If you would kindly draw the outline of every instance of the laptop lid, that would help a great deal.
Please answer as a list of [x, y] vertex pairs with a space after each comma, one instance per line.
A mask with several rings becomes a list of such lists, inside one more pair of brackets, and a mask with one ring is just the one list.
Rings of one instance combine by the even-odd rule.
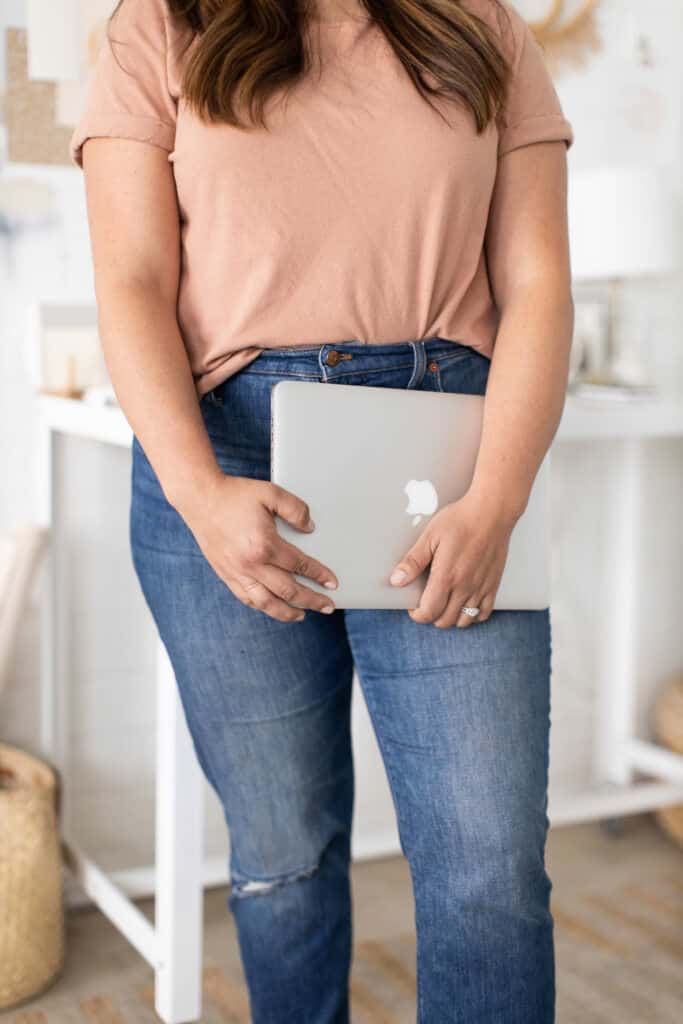
[[[317, 528], [310, 534], [302, 533], [277, 516], [276, 526], [281, 537], [333, 569], [340, 583], [337, 590], [329, 591], [307, 577], [295, 577], [313, 590], [331, 597], [338, 608], [392, 609], [417, 607], [428, 576], [428, 569], [404, 588], [390, 585], [389, 575], [440, 507], [461, 498], [471, 482], [481, 435], [484, 396], [281, 379], [271, 389], [271, 480], [307, 502]], [[506, 564], [493, 608], [510, 609], [543, 609], [550, 605], [549, 451], [539, 469], [526, 509], [513, 528]]]

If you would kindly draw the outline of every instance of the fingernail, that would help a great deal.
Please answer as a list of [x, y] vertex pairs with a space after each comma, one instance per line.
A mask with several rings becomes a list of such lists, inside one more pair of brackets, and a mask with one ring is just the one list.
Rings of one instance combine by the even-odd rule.
[[308, 529], [315, 529], [316, 524], [315, 523], [313, 520], [309, 520], [308, 525]]
[[338, 584], [334, 581], [330, 580], [326, 580], [325, 582], [324, 580], [324, 586], [329, 589], [336, 589]]
[[292, 621], [302, 621], [305, 617], [305, 613], [302, 612], [300, 615], [296, 616], [294, 620]]
[[405, 580], [408, 574], [402, 569], [395, 569], [390, 578], [390, 582], [393, 584], [399, 584]]
[[331, 605], [327, 605], [323, 607], [322, 606], [321, 611], [326, 614], [330, 614], [334, 611], [334, 607]]

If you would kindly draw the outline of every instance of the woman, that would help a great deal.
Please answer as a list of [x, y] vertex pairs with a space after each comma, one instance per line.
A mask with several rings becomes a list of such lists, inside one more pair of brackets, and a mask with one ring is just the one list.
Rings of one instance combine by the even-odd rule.
[[[559, 422], [564, 400], [573, 314], [566, 226], [566, 151], [573, 139], [534, 36], [512, 5], [491, 0], [318, 0], [304, 8], [291, 0], [122, 0], [108, 29], [70, 149], [74, 162], [84, 169], [101, 338], [114, 389], [134, 433], [130, 528], [134, 568], [170, 658], [201, 768], [221, 800], [230, 834], [230, 897], [255, 1024], [340, 1024], [349, 1020], [348, 982], [352, 932], [349, 868], [354, 783], [349, 714], [355, 664], [390, 781], [415, 899], [418, 1019], [422, 1024], [553, 1021], [555, 990], [551, 883], [545, 870], [550, 664], [550, 611], [492, 611], [512, 532]], [[397, 567], [405, 584], [429, 566], [429, 578], [418, 607], [407, 611], [335, 609], [334, 592], [345, 566], [320, 564], [278, 537], [275, 514], [304, 531], [314, 529], [305, 499], [269, 482], [270, 390], [277, 380], [289, 378], [486, 395], [483, 432], [474, 478], [464, 498], [439, 510]], [[294, 574], [329, 585], [329, 598], [295, 581]]]

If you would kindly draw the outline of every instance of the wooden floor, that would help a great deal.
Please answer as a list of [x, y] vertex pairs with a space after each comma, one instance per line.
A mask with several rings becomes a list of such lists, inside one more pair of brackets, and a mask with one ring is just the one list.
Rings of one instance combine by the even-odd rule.
[[[555, 922], [557, 977], [557, 1024], [681, 1024], [683, 1020], [683, 852], [659, 830], [650, 814], [624, 819], [622, 833], [614, 837], [597, 824], [552, 829], [549, 835], [547, 865], [553, 884], [552, 905]], [[153, 1009], [153, 974], [146, 964], [98, 910], [69, 911], [67, 961], [61, 977], [42, 995], [0, 1015], [1, 1024], [150, 1024], [158, 1019]], [[415, 1020], [415, 951], [412, 896], [407, 866], [403, 858], [353, 865], [355, 951], [351, 991], [353, 1024], [412, 1024]], [[249, 1024], [249, 1011], [232, 919], [226, 908], [226, 887], [205, 892], [204, 1024]], [[140, 905], [151, 917], [152, 901], [140, 901]]]

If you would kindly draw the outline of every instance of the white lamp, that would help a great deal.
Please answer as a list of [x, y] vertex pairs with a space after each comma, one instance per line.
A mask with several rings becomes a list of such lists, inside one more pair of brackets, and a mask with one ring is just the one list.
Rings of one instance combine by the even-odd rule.
[[660, 169], [646, 166], [610, 166], [572, 172], [568, 187], [568, 205], [572, 277], [577, 282], [609, 282], [609, 299], [606, 346], [607, 354], [606, 366], [589, 380], [592, 386], [609, 387], [626, 387], [638, 392], [641, 387], [637, 382], [624, 380], [614, 367], [616, 355], [615, 318], [618, 287], [621, 279], [668, 274], [680, 266], [678, 203], [671, 178]]
[[26, 0], [28, 78], [32, 80], [66, 81], [80, 78], [82, 49], [81, 26], [81, 0]]

